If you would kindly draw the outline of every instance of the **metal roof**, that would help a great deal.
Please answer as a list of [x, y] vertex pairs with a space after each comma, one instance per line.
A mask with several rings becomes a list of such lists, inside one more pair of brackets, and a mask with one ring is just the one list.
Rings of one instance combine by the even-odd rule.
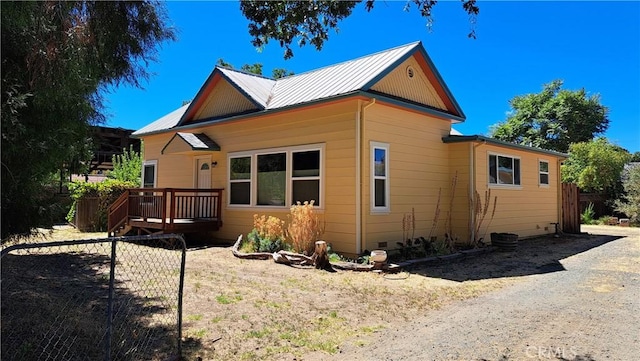
[[459, 135], [450, 135], [441, 139], [445, 143], [475, 142], [481, 142], [510, 148], [536, 152], [551, 155], [562, 158], [568, 158], [568, 154], [540, 148], [521, 145], [479, 135], [471, 135], [467, 136]]
[[416, 42], [398, 47], [334, 65], [284, 78], [277, 81], [273, 91], [273, 96], [266, 109], [274, 109], [347, 93], [362, 89], [373, 80], [382, 72], [414, 50], [421, 43]]
[[136, 131], [132, 133], [132, 136], [138, 136], [144, 134], [151, 133], [172, 128], [176, 126], [179, 122], [184, 113], [190, 104], [186, 104], [170, 113]]
[[259, 104], [264, 109], [266, 107], [272, 93], [272, 90], [277, 81], [254, 74], [248, 73], [217, 66], [218, 70], [243, 93], [250, 97], [254, 102]]
[[179, 136], [192, 147], [193, 150], [221, 150], [218, 144], [207, 136], [206, 134], [202, 133], [195, 134], [191, 133], [178, 132], [177, 135]]
[[[445, 92], [452, 102], [459, 117], [451, 113], [452, 119], [464, 120], [464, 115], [428, 57], [420, 41], [408, 44], [337, 64], [275, 80], [261, 76], [223, 67], [216, 66], [213, 71], [190, 105], [194, 106], [209, 95], [207, 85], [209, 81], [219, 74], [262, 110], [273, 110], [335, 98], [340, 96], [369, 90], [376, 83], [402, 62], [418, 51], [422, 52], [439, 81]], [[134, 136], [158, 132], [180, 126], [186, 126], [193, 112], [187, 112], [188, 104], [133, 133]]]

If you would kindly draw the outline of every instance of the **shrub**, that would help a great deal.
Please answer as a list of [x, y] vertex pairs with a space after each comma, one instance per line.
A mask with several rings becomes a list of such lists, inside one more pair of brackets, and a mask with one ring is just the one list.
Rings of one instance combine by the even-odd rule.
[[581, 223], [583, 224], [590, 225], [595, 223], [594, 216], [595, 218], [595, 212], [593, 208], [593, 203], [589, 203], [589, 204], [585, 209], [581, 215]]
[[99, 205], [93, 227], [95, 231], [105, 231], [107, 227], [107, 216], [108, 208], [126, 189], [137, 187], [137, 183], [110, 179], [98, 183], [80, 182], [71, 182], [68, 186], [73, 203], [66, 217], [67, 221], [73, 222], [75, 216], [77, 201], [85, 197], [95, 197], [99, 198]]
[[622, 181], [625, 193], [626, 194], [615, 202], [616, 211], [623, 213], [630, 218], [631, 223], [636, 224], [640, 223], [640, 165], [631, 165], [624, 171]]
[[129, 150], [123, 149], [123, 153], [112, 157], [113, 169], [107, 173], [107, 178], [123, 181], [135, 183], [135, 187], [141, 187], [142, 185], [141, 175], [142, 169], [142, 157], [140, 153], [135, 151], [131, 144]]
[[287, 228], [287, 239], [292, 244], [294, 251], [308, 255], [314, 254], [315, 249], [315, 241], [319, 240], [324, 232], [325, 227], [324, 223], [321, 223], [313, 208], [314, 200], [310, 202], [306, 201], [302, 204], [298, 202], [290, 208], [289, 220], [289, 224]]
[[[252, 251], [256, 252], [276, 252], [280, 250], [286, 250], [290, 249], [290, 246], [284, 242], [284, 221], [276, 217], [263, 215], [259, 217], [256, 213], [254, 216], [254, 227], [247, 237], [251, 246]], [[243, 247], [243, 248], [248, 250], [249, 246]]]

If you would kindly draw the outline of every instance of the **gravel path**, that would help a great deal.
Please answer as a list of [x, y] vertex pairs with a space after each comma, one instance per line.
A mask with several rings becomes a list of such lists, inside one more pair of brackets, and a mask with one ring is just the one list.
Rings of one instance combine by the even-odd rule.
[[640, 360], [640, 229], [634, 228], [583, 226], [582, 230], [594, 234], [617, 236], [603, 239], [603, 244], [560, 260], [560, 265], [546, 273], [527, 275], [513, 285], [479, 297], [456, 303], [413, 320], [379, 332], [370, 338], [365, 345], [344, 345], [334, 360], [527, 360], [531, 359], [592, 360]]

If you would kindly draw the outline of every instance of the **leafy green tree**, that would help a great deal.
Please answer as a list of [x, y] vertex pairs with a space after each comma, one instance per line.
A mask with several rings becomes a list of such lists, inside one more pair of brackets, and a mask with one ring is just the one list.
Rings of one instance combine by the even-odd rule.
[[621, 178], [621, 174], [630, 157], [629, 153], [625, 150], [608, 142], [607, 138], [599, 138], [591, 141], [572, 144], [569, 150], [569, 157], [561, 167], [562, 181], [575, 183], [583, 190], [589, 192], [606, 192], [612, 195], [617, 193]]
[[640, 151], [635, 151], [631, 156], [630, 162], [640, 162]]
[[615, 210], [628, 216], [633, 223], [636, 224], [640, 223], [640, 166], [636, 165], [629, 165], [623, 173], [623, 180], [622, 182], [624, 190], [624, 196], [623, 196], [615, 202]]
[[[245, 64], [241, 66], [240, 70], [250, 73], [259, 75], [263, 75], [263, 65], [260, 63], [255, 63], [253, 64]], [[294, 72], [281, 68], [274, 68], [272, 71], [272, 78], [277, 79], [287, 76], [294, 75]], [[234, 69], [233, 65], [225, 61], [225, 60], [221, 58], [217, 60], [217, 65], [223, 66], [229, 68]]]
[[[284, 58], [288, 59], [294, 56], [291, 45], [295, 40], [301, 47], [311, 43], [316, 49], [321, 50], [325, 41], [329, 39], [329, 31], [333, 29], [338, 30], [338, 23], [351, 15], [354, 8], [363, 1], [241, 1], [240, 7], [243, 14], [249, 21], [249, 34], [253, 37], [252, 44], [258, 48], [262, 48], [272, 39], [285, 48]], [[438, 2], [434, 0], [406, 0], [404, 10], [408, 11], [415, 6], [421, 15], [427, 19], [427, 28], [432, 26], [432, 9]], [[470, 20], [472, 27], [468, 37], [475, 38], [475, 31], [473, 27], [479, 8], [476, 4], [476, 0], [461, 0], [463, 10], [470, 15]], [[368, 12], [374, 8], [375, 0], [364, 0], [365, 8]]]
[[588, 95], [584, 89], [574, 91], [561, 89], [563, 81], [555, 80], [550, 83], [544, 85], [542, 93], [517, 96], [510, 100], [511, 112], [506, 121], [493, 126], [491, 130], [491, 136], [500, 140], [562, 152], [567, 152], [571, 143], [586, 142], [605, 131], [609, 126], [608, 108], [601, 104], [599, 95]]
[[37, 225], [43, 225], [47, 217], [47, 204], [42, 202], [43, 187], [53, 174], [83, 152], [78, 150], [89, 136], [89, 125], [97, 124], [104, 120], [102, 94], [111, 87], [124, 83], [139, 86], [141, 80], [148, 79], [147, 64], [155, 59], [158, 43], [175, 38], [174, 30], [168, 27], [163, 5], [154, 1], [129, 2], [125, 1], [66, 1], [12, 2], [6, 1], [1, 4], [1, 34], [2, 80], [1, 103], [2, 151], [1, 157], [2, 181], [2, 238], [12, 234], [27, 234]]
[[125, 149], [121, 155], [114, 155], [112, 161], [113, 165], [113, 169], [106, 174], [108, 178], [130, 183], [135, 184], [135, 187], [142, 187], [142, 182], [141, 177], [143, 160], [141, 154], [141, 153], [134, 151], [132, 144], [128, 150]]
[[278, 79], [293, 75], [296, 74], [293, 72], [283, 68], [274, 68], [272, 71], [272, 76], [274, 79]]

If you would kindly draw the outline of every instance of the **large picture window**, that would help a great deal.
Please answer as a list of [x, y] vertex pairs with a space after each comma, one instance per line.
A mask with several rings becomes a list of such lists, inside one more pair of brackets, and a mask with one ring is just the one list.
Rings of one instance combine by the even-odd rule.
[[322, 145], [311, 145], [250, 152], [235, 153], [229, 155], [229, 187], [230, 191], [229, 204], [234, 205], [284, 207], [289, 206], [297, 202], [314, 201], [314, 206], [321, 206], [322, 202], [321, 186], [322, 176]]
[[389, 145], [384, 143], [372, 142], [371, 145], [371, 208], [372, 212], [388, 212], [390, 208], [389, 203], [389, 164], [388, 159], [389, 149]]
[[491, 154], [489, 156], [489, 184], [506, 185], [520, 185], [520, 158]]

